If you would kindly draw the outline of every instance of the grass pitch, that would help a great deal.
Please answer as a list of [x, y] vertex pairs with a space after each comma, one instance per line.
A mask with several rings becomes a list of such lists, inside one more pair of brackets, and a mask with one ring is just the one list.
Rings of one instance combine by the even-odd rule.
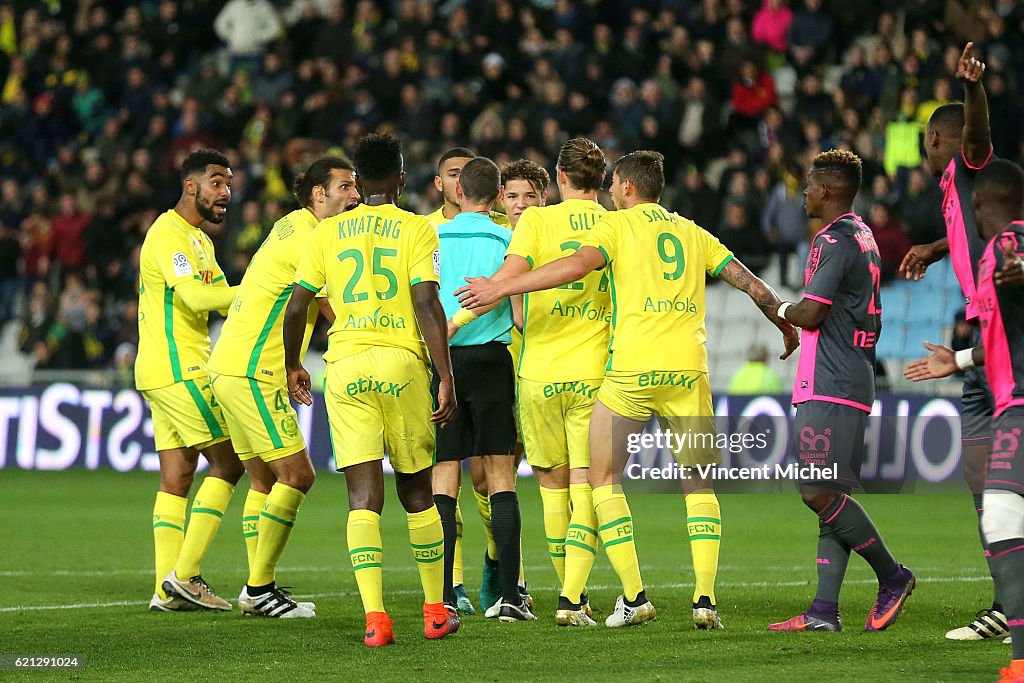
[[[717, 600], [725, 631], [694, 632], [690, 615], [692, 579], [682, 496], [637, 495], [630, 498], [645, 583], [659, 616], [655, 623], [634, 629], [557, 630], [552, 620], [557, 597], [556, 578], [546, 553], [539, 497], [534, 480], [521, 480], [525, 563], [540, 622], [510, 625], [468, 616], [459, 634], [433, 643], [422, 638], [420, 586], [409, 548], [404, 516], [390, 481], [383, 521], [386, 605], [395, 623], [397, 646], [373, 650], [362, 646], [363, 616], [347, 555], [344, 527], [347, 507], [343, 477], [323, 473], [303, 507], [278, 575], [278, 583], [294, 586], [296, 596], [317, 601], [317, 619], [281, 621], [211, 613], [155, 614], [145, 610], [153, 586], [150, 513], [157, 484], [156, 474], [77, 471], [47, 473], [0, 470], [4, 517], [0, 541], [0, 655], [82, 655], [87, 669], [54, 675], [89, 680], [469, 680], [768, 681], [828, 678], [843, 681], [933, 680], [938, 681], [994, 680], [1011, 653], [1001, 642], [953, 643], [942, 638], [946, 629], [964, 624], [991, 600], [991, 587], [978, 545], [975, 519], [969, 495], [861, 496], [896, 556], [918, 574], [918, 587], [897, 624], [885, 633], [866, 634], [862, 628], [877, 586], [865, 562], [853, 557], [841, 603], [845, 631], [839, 634], [767, 633], [764, 625], [802, 612], [813, 596], [817, 523], [795, 495], [722, 495], [723, 537]], [[223, 597], [234, 600], [247, 576], [241, 530], [242, 482], [202, 571]], [[484, 544], [470, 491], [464, 499], [466, 580], [476, 603]], [[603, 551], [590, 581], [592, 601], [604, 620], [620, 589]], [[21, 680], [26, 674], [0, 670], [0, 679]]]

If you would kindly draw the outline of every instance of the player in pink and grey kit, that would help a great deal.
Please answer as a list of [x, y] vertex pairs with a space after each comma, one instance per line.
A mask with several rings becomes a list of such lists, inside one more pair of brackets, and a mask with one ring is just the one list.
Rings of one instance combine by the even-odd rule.
[[1024, 298], [1018, 288], [1009, 284], [1021, 266], [1024, 242], [1024, 173], [1019, 166], [1008, 161], [992, 161], [977, 176], [974, 183], [973, 208], [979, 232], [985, 243], [977, 270], [977, 286], [974, 299], [981, 329], [981, 345], [955, 353], [946, 347], [926, 344], [932, 355], [909, 365], [904, 375], [914, 381], [942, 377], [983, 364], [994, 399], [994, 420], [991, 426], [991, 450], [983, 496], [984, 511], [982, 524], [997, 592], [1001, 597], [1013, 645], [1012, 664], [1002, 670], [1002, 681], [1024, 683], [1024, 442]]
[[[987, 100], [981, 79], [986, 66], [973, 56], [973, 43], [968, 43], [959, 59], [957, 77], [965, 87], [965, 102], [944, 105], [935, 110], [927, 126], [925, 144], [928, 166], [934, 176], [939, 177], [943, 194], [942, 211], [946, 226], [946, 237], [931, 244], [914, 246], [903, 260], [899, 270], [908, 278], [921, 279], [929, 265], [949, 254], [955, 274], [963, 292], [967, 319], [972, 325], [971, 345], [980, 343], [975, 273], [984, 244], [978, 232], [972, 207], [972, 187], [977, 174], [992, 158], [991, 131], [989, 125]], [[980, 523], [983, 511], [982, 494], [989, 451], [990, 425], [993, 410], [992, 395], [982, 371], [971, 370], [965, 373], [961, 405], [961, 429], [964, 477], [972, 494], [979, 520], [979, 532], [986, 559], [990, 553]], [[948, 631], [946, 637], [953, 640], [979, 640], [1004, 636], [1007, 632], [1001, 597], [996, 589], [991, 607], [979, 612], [973, 623]]]
[[799, 482], [803, 501], [819, 517], [818, 590], [808, 611], [767, 628], [776, 631], [840, 631], [839, 594], [852, 551], [866, 560], [878, 576], [879, 591], [864, 628], [869, 631], [884, 630], [894, 623], [916, 584], [913, 573], [895, 560], [866, 511], [848, 492], [859, 483], [867, 422], [874, 399], [875, 347], [881, 327], [880, 256], [871, 230], [850, 210], [862, 180], [861, 159], [851, 152], [833, 150], [817, 155], [808, 173], [805, 194], [807, 215], [826, 224], [814, 238], [805, 271], [805, 293], [799, 304], [781, 303], [777, 314], [801, 329], [801, 352], [792, 401], [797, 407], [795, 430], [801, 464], [837, 469], [838, 480], [817, 478]]

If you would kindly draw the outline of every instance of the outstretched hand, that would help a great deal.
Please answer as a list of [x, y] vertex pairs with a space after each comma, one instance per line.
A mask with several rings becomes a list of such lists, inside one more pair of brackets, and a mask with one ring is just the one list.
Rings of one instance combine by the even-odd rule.
[[930, 356], [910, 363], [905, 370], [903, 374], [905, 378], [915, 382], [946, 377], [955, 373], [958, 369], [953, 351], [946, 347], [924, 342], [925, 348], [932, 352]]
[[454, 293], [462, 307], [471, 310], [487, 306], [501, 299], [504, 295], [501, 291], [499, 284], [486, 277], [466, 277], [465, 279], [469, 284], [459, 288]]

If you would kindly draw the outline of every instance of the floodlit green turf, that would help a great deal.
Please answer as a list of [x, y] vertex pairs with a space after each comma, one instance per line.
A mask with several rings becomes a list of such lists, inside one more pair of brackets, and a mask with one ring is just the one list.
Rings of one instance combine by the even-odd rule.
[[[650, 495], [631, 497], [644, 579], [660, 618], [654, 623], [637, 629], [569, 631], [553, 626], [556, 579], [546, 553], [539, 498], [532, 479], [521, 482], [527, 574], [540, 622], [508, 625], [470, 616], [457, 636], [431, 643], [422, 638], [420, 587], [408, 546], [404, 515], [391, 489], [384, 515], [385, 601], [395, 624], [397, 646], [372, 651], [362, 646], [363, 615], [346, 553], [344, 480], [339, 476], [322, 474], [301, 512], [278, 581], [295, 587], [296, 595], [317, 600], [316, 620], [275, 621], [230, 614], [152, 614], [144, 608], [152, 592], [150, 511], [158, 477], [154, 474], [74, 471], [59, 473], [1, 471], [3, 526], [0, 535], [0, 654], [80, 654], [89, 668], [73, 675], [92, 680], [436, 680], [776, 681], [781, 680], [992, 680], [1009, 659], [1009, 648], [997, 642], [949, 643], [942, 638], [947, 628], [964, 623], [991, 599], [968, 495], [871, 496], [862, 498], [898, 557], [918, 573], [919, 586], [895, 628], [871, 635], [861, 630], [876, 589], [865, 562], [853, 558], [842, 602], [846, 631], [840, 634], [785, 634], [765, 632], [765, 624], [794, 615], [806, 607], [813, 593], [816, 522], [794, 495], [722, 496], [724, 531], [718, 599], [726, 630], [712, 633], [694, 632], [690, 615], [692, 577], [680, 496]], [[239, 527], [244, 491], [238, 491], [202, 571], [222, 596], [234, 600], [245, 578], [245, 556]], [[463, 496], [468, 585], [479, 586], [482, 533], [471, 495]], [[592, 600], [605, 617], [618, 593], [616, 578], [602, 554], [592, 577]]]

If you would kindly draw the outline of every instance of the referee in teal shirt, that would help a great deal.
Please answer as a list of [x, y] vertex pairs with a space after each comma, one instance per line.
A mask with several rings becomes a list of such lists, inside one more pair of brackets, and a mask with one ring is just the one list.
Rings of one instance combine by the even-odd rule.
[[[516, 449], [515, 396], [514, 370], [507, 346], [511, 343], [512, 312], [508, 300], [460, 329], [450, 338], [451, 356], [458, 402], [456, 415], [445, 428], [437, 430], [433, 476], [434, 499], [444, 528], [445, 604], [454, 611], [458, 600], [452, 584], [456, 533], [456, 507], [461, 481], [462, 459], [481, 457], [486, 475], [491, 506], [492, 531], [498, 551], [498, 571], [502, 589], [499, 618], [505, 621], [522, 621], [535, 619], [519, 593], [521, 517], [515, 487]], [[456, 190], [462, 212], [451, 221], [438, 227], [440, 243], [440, 295], [446, 316], [451, 320], [461, 308], [453, 292], [464, 284], [466, 276], [495, 273], [502, 265], [512, 232], [490, 221], [489, 212], [501, 193], [499, 168], [490, 160], [479, 156], [464, 165]]]

